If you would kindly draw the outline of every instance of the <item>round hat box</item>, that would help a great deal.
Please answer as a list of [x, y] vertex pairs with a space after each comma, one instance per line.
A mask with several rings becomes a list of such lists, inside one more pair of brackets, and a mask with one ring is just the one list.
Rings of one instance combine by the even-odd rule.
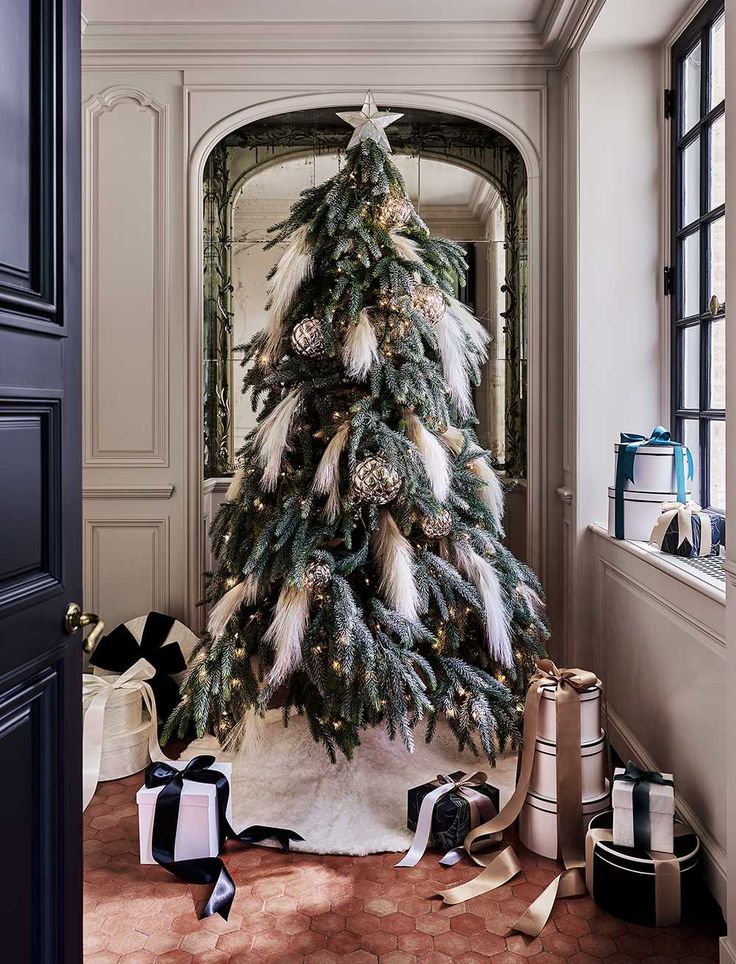
[[[558, 858], [557, 800], [529, 792], [519, 815], [519, 839], [530, 851], [553, 860]], [[610, 790], [606, 779], [604, 793], [591, 800], [584, 800], [582, 806], [583, 817], [580, 835], [584, 836], [592, 817], [610, 807]]]
[[[175, 620], [161, 645], [165, 646], [174, 643], [178, 644], [186, 662], [189, 663], [191, 655], [199, 640], [198, 636], [182, 622]], [[124, 624], [136, 640], [140, 644], [148, 614], [133, 618]], [[117, 673], [95, 666], [92, 671], [97, 675], [120, 675]], [[186, 677], [186, 671], [176, 674], [172, 674], [171, 678], [180, 686]]]
[[[585, 800], [597, 798], [606, 793], [606, 743], [604, 734], [601, 732], [598, 739], [590, 743], [585, 743], [580, 747], [581, 761], [582, 795]], [[535, 755], [529, 787], [530, 791], [539, 796], [551, 799], [557, 798], [556, 762], [556, 744], [537, 739], [535, 746]]]
[[106, 781], [118, 779], [137, 773], [144, 769], [150, 761], [149, 752], [149, 735], [151, 723], [150, 716], [146, 712], [142, 721], [136, 728], [126, 732], [105, 736], [102, 749], [99, 776], [99, 781]]
[[[581, 721], [581, 743], [593, 743], [601, 737], [601, 691], [599, 687], [592, 687], [579, 693]], [[542, 698], [539, 706], [537, 732], [538, 738], [548, 743], [556, 743], [556, 687], [550, 684], [542, 686]]]
[[[103, 726], [103, 742], [112, 736], [130, 731], [140, 726], [143, 719], [143, 700], [140, 690], [120, 688], [114, 689], [109, 693], [105, 707]], [[85, 712], [91, 701], [91, 696], [83, 697], [83, 708]]]
[[[635, 541], [649, 541], [654, 527], [661, 513], [662, 503], [678, 501], [676, 491], [643, 491], [638, 489], [631, 491], [623, 490], [624, 510], [624, 529], [622, 538]], [[611, 486], [608, 490], [608, 535], [615, 538], [615, 487]], [[690, 499], [691, 493], [688, 489], [686, 493], [686, 502]]]
[[[654, 863], [646, 852], [616, 845], [611, 842], [598, 842], [595, 847], [593, 855], [593, 899], [600, 908], [611, 915], [631, 923], [652, 927], [656, 925], [655, 882]], [[697, 870], [700, 854], [700, 842], [695, 833], [688, 833], [674, 838], [674, 853], [680, 865], [681, 908], [685, 910], [694, 903], [693, 896], [698, 876]], [[608, 810], [593, 817], [590, 823], [590, 829], [612, 829], [613, 811]]]
[[[672, 492], [677, 490], [675, 458], [684, 460], [685, 478], [688, 472], [687, 458], [680, 446], [665, 445], [649, 446], [642, 445], [636, 449], [633, 473], [635, 482], [624, 482], [624, 491], [631, 490], [657, 492]], [[614, 447], [614, 479], [617, 470], [619, 451], [626, 448], [626, 444], [616, 443]]]

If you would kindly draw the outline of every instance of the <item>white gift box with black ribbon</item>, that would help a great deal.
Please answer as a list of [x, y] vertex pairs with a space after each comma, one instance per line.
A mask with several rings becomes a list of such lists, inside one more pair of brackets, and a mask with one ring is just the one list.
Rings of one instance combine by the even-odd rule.
[[672, 774], [653, 771], [643, 771], [629, 760], [625, 768], [616, 768], [614, 773], [612, 797], [613, 809], [613, 841], [616, 846], [630, 847], [639, 850], [672, 853], [674, 837], [674, 786]]
[[[219, 852], [217, 797], [215, 785], [184, 780], [181, 794], [174, 855], [177, 861], [217, 856]], [[149, 788], [144, 785], [135, 795], [138, 808], [140, 864], [156, 864], [152, 854], [152, 836], [156, 802], [161, 786]], [[209, 769], [221, 772], [231, 782], [231, 763], [216, 762]], [[170, 766], [182, 771], [189, 761], [167, 761]], [[226, 814], [228, 820], [232, 825], [232, 793], [228, 799]]]

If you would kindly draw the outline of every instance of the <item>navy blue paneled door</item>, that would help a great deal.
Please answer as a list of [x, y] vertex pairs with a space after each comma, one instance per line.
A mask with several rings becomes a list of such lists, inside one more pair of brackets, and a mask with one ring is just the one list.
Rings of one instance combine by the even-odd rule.
[[80, 376], [79, 0], [0, 0], [0, 774], [0, 960], [15, 964], [30, 962], [81, 962], [81, 712], [80, 699], [81, 637], [63, 631], [68, 602], [81, 602]]

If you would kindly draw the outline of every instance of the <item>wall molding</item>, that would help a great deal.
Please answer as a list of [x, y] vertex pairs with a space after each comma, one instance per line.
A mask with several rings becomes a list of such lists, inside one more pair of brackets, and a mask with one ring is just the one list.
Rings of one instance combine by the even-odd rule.
[[[132, 87], [113, 86], [91, 96], [83, 105], [83, 197], [84, 226], [83, 239], [83, 345], [85, 360], [83, 368], [83, 429], [85, 466], [130, 467], [169, 466], [169, 295], [170, 281], [167, 222], [170, 195], [167, 122], [168, 106], [147, 93]], [[97, 199], [99, 174], [98, 165], [99, 121], [103, 114], [113, 112], [118, 106], [131, 102], [152, 116], [152, 152], [154, 168], [154, 257], [152, 287], [153, 309], [153, 354], [151, 372], [153, 398], [151, 435], [152, 445], [148, 448], [122, 450], [105, 448], [99, 433], [97, 408], [100, 396], [99, 331], [97, 245], [99, 240]]]
[[170, 499], [175, 489], [174, 484], [148, 484], [136, 485], [116, 484], [108, 485], [84, 484], [83, 489], [83, 499], [118, 499], [122, 500], [131, 499]]
[[[682, 818], [697, 834], [701, 842], [705, 868], [705, 877], [709, 888], [721, 906], [725, 908], [727, 885], [727, 853], [698, 817], [694, 809], [678, 790], [676, 782], [675, 791], [677, 812]], [[633, 758], [647, 769], [656, 770], [661, 769], [643, 744], [620, 716], [608, 705], [607, 712], [610, 743], [622, 759]]]

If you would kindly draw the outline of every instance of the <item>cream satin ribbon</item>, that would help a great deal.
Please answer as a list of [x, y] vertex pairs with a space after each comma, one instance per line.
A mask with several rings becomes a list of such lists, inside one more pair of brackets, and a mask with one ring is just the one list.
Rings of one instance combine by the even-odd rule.
[[661, 548], [667, 530], [673, 518], [677, 515], [678, 535], [678, 547], [687, 539], [692, 547], [694, 544], [692, 518], [693, 514], [699, 515], [700, 523], [700, 537], [699, 556], [710, 556], [712, 548], [712, 540], [711, 519], [699, 504], [691, 501], [686, 503], [676, 502], [666, 502], [662, 504], [661, 513], [652, 531], [650, 541]]
[[[680, 868], [678, 858], [672, 854], [654, 851], [647, 851], [654, 864], [655, 880], [655, 923], [657, 927], [675, 926], [681, 921], [681, 901]], [[596, 828], [588, 831], [586, 838], [586, 884], [588, 892], [593, 896], [594, 892], [594, 850], [597, 843], [613, 843], [613, 836], [610, 829]], [[675, 837], [691, 834], [693, 830], [681, 823], [676, 823], [674, 833]]]
[[83, 698], [91, 698], [84, 715], [83, 734], [83, 812], [87, 807], [95, 792], [99, 779], [103, 739], [104, 718], [107, 702], [113, 692], [121, 689], [139, 691], [150, 716], [149, 739], [149, 753], [151, 760], [164, 761], [168, 759], [161, 750], [158, 740], [158, 724], [155, 699], [152, 689], [146, 681], [155, 675], [155, 667], [143, 657], [120, 676], [101, 676], [86, 673], [82, 675]]
[[[411, 846], [404, 857], [394, 866], [399, 867], [413, 867], [420, 861], [426, 850], [431, 834], [432, 821], [435, 805], [442, 797], [453, 791], [458, 792], [468, 800], [471, 810], [471, 824], [477, 824], [488, 817], [493, 804], [487, 797], [472, 788], [486, 784], [487, 776], [485, 772], [477, 771], [471, 774], [465, 774], [456, 780], [440, 773], [437, 777], [438, 786], [423, 798], [417, 821], [417, 826]], [[461, 847], [448, 852], [439, 863], [449, 866], [457, 862], [465, 854]]]
[[471, 830], [464, 842], [465, 852], [484, 870], [472, 880], [440, 893], [446, 904], [457, 904], [500, 887], [522, 870], [511, 846], [490, 857], [485, 854], [492, 836], [504, 831], [515, 822], [526, 799], [533, 766], [540, 703], [545, 688], [554, 686], [556, 710], [556, 765], [558, 842], [565, 870], [555, 878], [513, 925], [513, 929], [533, 937], [537, 936], [547, 922], [557, 897], [572, 896], [586, 893], [582, 803], [582, 784], [580, 746], [580, 692], [602, 684], [595, 674], [579, 669], [560, 669], [550, 660], [539, 660], [536, 673], [531, 678], [525, 702], [522, 743], [521, 767], [515, 791], [501, 812], [489, 822]]

